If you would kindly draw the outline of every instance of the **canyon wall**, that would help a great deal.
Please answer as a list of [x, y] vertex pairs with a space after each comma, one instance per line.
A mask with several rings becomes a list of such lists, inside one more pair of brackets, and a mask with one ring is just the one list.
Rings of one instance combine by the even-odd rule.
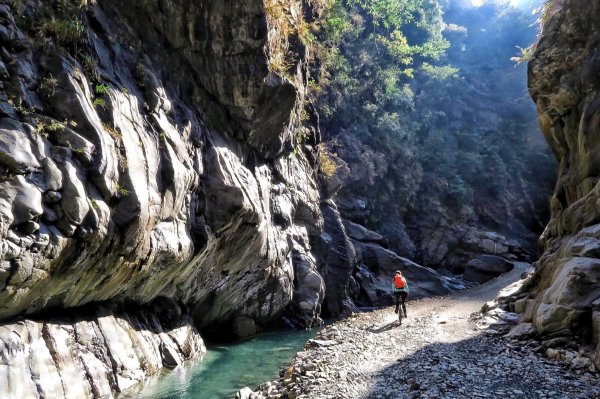
[[536, 265], [536, 271], [512, 305], [514, 309], [523, 313], [522, 322], [531, 324], [536, 333], [547, 340], [564, 337], [595, 345], [594, 362], [600, 368], [600, 246], [600, 186], [599, 182], [600, 164], [600, 82], [598, 78], [600, 70], [600, 1], [566, 0], [548, 2], [541, 20], [545, 21], [542, 34], [529, 65], [529, 88], [538, 110], [540, 126], [559, 163], [558, 180], [551, 201], [551, 219], [540, 239], [540, 246], [543, 253]]
[[[17, 1], [0, 3], [0, 295], [0, 379], [1, 397], [96, 397], [125, 388], [156, 372], [163, 365], [170, 367], [204, 352], [199, 330], [233, 337], [249, 335], [293, 305], [295, 317], [306, 327], [318, 321], [325, 288], [309, 244], [321, 234], [322, 220], [314, 167], [295, 142], [304, 102], [304, 47], [269, 24], [262, 1], [197, 1], [133, 2]], [[268, 68], [275, 51], [283, 51], [289, 66], [286, 77]], [[302, 4], [289, 3], [297, 19], [302, 18]], [[86, 381], [82, 392], [70, 392], [70, 385]]]

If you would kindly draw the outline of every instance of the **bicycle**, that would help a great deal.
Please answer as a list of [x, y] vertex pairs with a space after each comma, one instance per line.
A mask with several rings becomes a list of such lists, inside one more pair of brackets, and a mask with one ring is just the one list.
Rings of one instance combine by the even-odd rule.
[[405, 304], [408, 294], [407, 292], [403, 291], [395, 291], [394, 293], [396, 297], [396, 306], [395, 311], [398, 315], [398, 321], [401, 326], [402, 322], [403, 317], [406, 317], [406, 304]]

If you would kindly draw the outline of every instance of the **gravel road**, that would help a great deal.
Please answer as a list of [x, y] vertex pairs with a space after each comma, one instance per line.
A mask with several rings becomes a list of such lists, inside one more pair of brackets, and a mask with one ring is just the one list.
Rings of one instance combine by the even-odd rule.
[[531, 341], [517, 343], [500, 337], [492, 330], [478, 325], [470, 315], [479, 311], [484, 303], [494, 299], [498, 292], [517, 281], [526, 266], [521, 265], [512, 272], [484, 285], [446, 297], [428, 299], [408, 302], [408, 318], [399, 326], [393, 307], [357, 314], [326, 327], [297, 354], [291, 366], [283, 372], [281, 379], [261, 384], [254, 393], [249, 388], [237, 395], [241, 398], [493, 398], [600, 398], [600, 377], [586, 368], [575, 369], [562, 362], [550, 360], [542, 356], [539, 343]]

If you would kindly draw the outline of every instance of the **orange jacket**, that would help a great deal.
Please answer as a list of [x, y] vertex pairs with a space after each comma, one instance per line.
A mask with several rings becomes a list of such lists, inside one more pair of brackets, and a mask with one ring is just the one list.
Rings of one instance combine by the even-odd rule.
[[393, 288], [394, 292], [407, 292], [409, 291], [408, 284], [406, 280], [403, 276], [397, 275], [394, 278]]

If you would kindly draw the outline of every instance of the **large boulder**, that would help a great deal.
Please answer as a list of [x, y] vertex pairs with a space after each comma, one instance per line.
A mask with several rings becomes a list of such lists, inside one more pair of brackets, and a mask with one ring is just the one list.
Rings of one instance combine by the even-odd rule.
[[474, 259], [473, 259], [466, 265], [463, 276], [464, 280], [467, 281], [479, 283], [483, 283], [510, 271], [514, 268], [514, 263], [498, 256], [488, 255], [482, 255]]
[[395, 271], [400, 270], [406, 278], [409, 285], [411, 299], [417, 299], [432, 296], [448, 294], [454, 290], [464, 288], [460, 281], [451, 277], [442, 276], [433, 269], [421, 266], [405, 258], [401, 257], [394, 252], [373, 243], [363, 243], [352, 241], [356, 250], [359, 269], [355, 277], [360, 286], [360, 293], [356, 303], [362, 306], [389, 306], [393, 301], [392, 284]]

